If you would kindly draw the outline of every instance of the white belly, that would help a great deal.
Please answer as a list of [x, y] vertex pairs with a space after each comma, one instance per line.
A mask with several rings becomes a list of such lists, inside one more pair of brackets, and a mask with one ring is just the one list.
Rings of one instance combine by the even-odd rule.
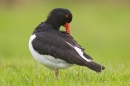
[[[32, 42], [34, 38], [35, 40], [36, 35], [35, 34], [31, 36], [29, 42], [29, 49], [35, 60], [37, 61], [43, 65], [51, 69], [61, 69], [66, 68], [72, 66], [72, 64], [67, 63], [63, 60], [59, 59], [55, 59], [55, 58], [49, 55], [41, 55], [33, 49]], [[44, 45], [43, 44], [43, 46], [44, 46]]]

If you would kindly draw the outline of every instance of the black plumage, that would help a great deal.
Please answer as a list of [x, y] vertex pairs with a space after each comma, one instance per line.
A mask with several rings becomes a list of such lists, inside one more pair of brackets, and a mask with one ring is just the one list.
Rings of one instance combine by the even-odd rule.
[[[39, 54], [42, 55], [49, 55], [55, 58], [56, 59], [60, 59], [64, 61], [69, 64], [76, 64], [82, 66], [86, 66], [91, 69], [97, 72], [101, 72], [101, 70], [105, 69], [105, 67], [99, 64], [94, 62], [92, 58], [84, 52], [84, 50], [73, 38], [69, 33], [69, 30], [63, 31], [61, 31], [59, 30], [61, 26], [65, 26], [63, 25], [70, 23], [72, 20], [72, 16], [71, 12], [67, 9], [61, 8], [57, 8], [52, 10], [45, 21], [38, 25], [34, 31], [32, 35], [34, 35], [35, 33], [36, 38], [31, 41], [33, 49]], [[76, 49], [82, 50], [80, 51], [83, 52], [83, 56], [87, 59], [89, 60], [87, 62], [79, 53]], [[57, 70], [59, 69], [57, 68], [56, 68]]]

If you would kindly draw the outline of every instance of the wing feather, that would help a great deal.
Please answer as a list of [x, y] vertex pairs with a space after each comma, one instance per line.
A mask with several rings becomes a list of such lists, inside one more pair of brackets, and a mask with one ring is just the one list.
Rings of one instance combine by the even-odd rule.
[[[41, 32], [43, 33], [38, 33], [34, 34], [36, 35], [36, 37], [32, 42], [34, 50], [35, 50], [39, 53], [45, 55], [50, 55], [54, 57], [54, 58], [58, 58], [64, 60], [69, 63], [71, 64], [75, 64], [85, 66], [86, 61], [82, 58], [80, 56], [73, 47], [72, 47], [65, 42], [66, 41], [71, 44], [75, 46], [76, 46], [80, 47], [80, 49], [84, 50], [83, 49], [80, 45], [78, 45], [76, 41], [72, 38], [73, 37], [65, 33], [60, 32], [62, 33], [62, 35], [60, 34], [55, 34], [53, 33], [52, 35], [51, 31], [49, 34], [49, 32], [47, 33]], [[85, 57], [90, 59], [91, 57], [86, 55], [88, 57]]]

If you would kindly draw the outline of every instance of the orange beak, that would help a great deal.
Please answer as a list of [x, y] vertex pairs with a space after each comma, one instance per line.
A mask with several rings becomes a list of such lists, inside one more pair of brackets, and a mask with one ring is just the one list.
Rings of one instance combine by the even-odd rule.
[[67, 23], [63, 26], [66, 28], [66, 31], [69, 35], [70, 33], [70, 28], [69, 23]]

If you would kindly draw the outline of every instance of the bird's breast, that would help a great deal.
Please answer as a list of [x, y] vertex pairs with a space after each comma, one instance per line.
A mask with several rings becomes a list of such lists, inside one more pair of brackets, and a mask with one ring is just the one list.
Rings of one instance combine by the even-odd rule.
[[63, 60], [54, 58], [54, 57], [50, 55], [46, 55], [40, 54], [35, 50], [34, 49], [32, 43], [32, 42], [36, 37], [35, 33], [34, 35], [31, 36], [29, 40], [29, 49], [32, 55], [36, 61], [40, 63], [46, 67], [50, 68], [51, 69], [61, 69], [66, 68], [72, 66], [72, 64], [70, 64]]

